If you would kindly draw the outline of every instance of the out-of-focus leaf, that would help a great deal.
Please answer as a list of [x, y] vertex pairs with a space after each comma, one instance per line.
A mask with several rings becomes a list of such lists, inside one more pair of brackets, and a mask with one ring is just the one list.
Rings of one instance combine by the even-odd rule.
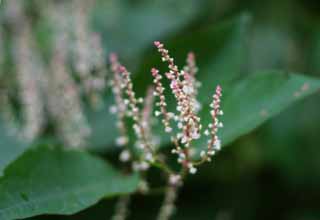
[[122, 175], [108, 164], [98, 158], [83, 152], [44, 147], [37, 147], [39, 148], [29, 150], [21, 157], [13, 163], [5, 170], [5, 174], [0, 180], [0, 220], [18, 219], [43, 214], [72, 214], [84, 209], [96, 203], [104, 197], [109, 197], [133, 192], [137, 188], [138, 180], [138, 175], [128, 176]]
[[[315, 78], [292, 73], [276, 72], [262, 72], [251, 76], [241, 81], [232, 84], [224, 88], [224, 95], [222, 99], [222, 108], [225, 114], [221, 118], [224, 124], [224, 127], [221, 131], [220, 135], [224, 145], [249, 132], [280, 112], [286, 108], [295, 104], [299, 100], [314, 93], [320, 89], [320, 80]], [[210, 121], [208, 106], [204, 108], [202, 115], [205, 121]]]
[[25, 143], [20, 139], [12, 134], [9, 133], [9, 128], [4, 125], [5, 124], [0, 122], [0, 172], [0, 176], [4, 175], [3, 174], [4, 169], [13, 161], [19, 157], [26, 149], [29, 145], [29, 143]]
[[171, 34], [176, 33], [192, 21], [196, 16], [200, 14], [203, 4], [196, 0], [184, 0], [170, 1], [166, 0], [146, 1], [141, 1], [133, 4], [128, 1], [109, 0], [107, 1], [99, 0], [94, 12], [93, 24], [96, 30], [102, 33], [105, 45], [108, 50], [117, 52], [123, 57], [132, 59], [137, 56], [141, 52], [156, 38]]
[[308, 49], [309, 52], [310, 50], [310, 54], [307, 54], [307, 61], [310, 67], [310, 70], [312, 70], [313, 74], [320, 76], [320, 67], [319, 63], [320, 57], [320, 29], [318, 28], [312, 36], [311, 40], [310, 41], [310, 46]]
[[[172, 56], [176, 58], [178, 64], [182, 67], [188, 52], [193, 50], [196, 54], [200, 70], [198, 77], [203, 83], [199, 96], [201, 101], [207, 100], [214, 89], [216, 84], [220, 83], [224, 84], [240, 76], [246, 61], [247, 50], [246, 49], [246, 40], [248, 28], [248, 21], [249, 19], [247, 15], [243, 15], [234, 19], [214, 25], [203, 30], [178, 37], [165, 43], [167, 48], [170, 49]], [[89, 142], [91, 148], [96, 150], [105, 149], [105, 146], [111, 146], [117, 135], [117, 131], [115, 125], [116, 120], [114, 116], [111, 116], [107, 109], [103, 109], [97, 112], [88, 113], [93, 131], [93, 134]], [[152, 78], [150, 74], [151, 67], [166, 67], [161, 63], [161, 59], [157, 51], [153, 48], [151, 52], [147, 53], [146, 58], [139, 69], [134, 80], [134, 89], [138, 95], [144, 95], [148, 85], [152, 85]], [[106, 106], [110, 106], [113, 101], [111, 95], [106, 98]], [[159, 132], [164, 129], [155, 129]], [[152, 42], [150, 42], [150, 47], [153, 47]]]
[[[250, 20], [250, 15], [244, 14], [240, 16], [205, 28], [194, 33], [177, 37], [168, 42], [164, 41], [163, 42], [178, 66], [182, 69], [185, 64], [185, 61], [189, 52], [194, 52], [196, 56], [196, 60], [199, 71], [196, 78], [202, 83], [199, 93], [200, 101], [206, 100], [207, 93], [214, 91], [214, 84], [223, 84], [240, 77], [245, 65], [247, 61], [247, 42]], [[135, 81], [135, 86], [137, 91], [145, 90], [146, 86], [152, 85], [152, 77], [149, 76], [151, 68], [154, 67], [159, 68], [162, 73], [168, 72], [167, 63], [162, 63], [160, 54], [157, 51], [152, 43], [152, 49], [144, 63], [142, 64]]]
[[320, 164], [318, 151], [319, 151], [318, 145], [316, 144], [319, 140], [320, 118], [318, 117], [320, 105], [319, 101], [320, 97], [320, 92], [306, 99], [298, 105], [291, 109], [280, 114], [264, 126], [264, 128], [259, 131], [256, 140], [256, 146], [261, 146], [258, 149], [262, 150], [263, 159], [273, 166], [277, 171], [282, 173], [293, 187], [301, 186], [308, 187], [318, 186], [320, 182]]

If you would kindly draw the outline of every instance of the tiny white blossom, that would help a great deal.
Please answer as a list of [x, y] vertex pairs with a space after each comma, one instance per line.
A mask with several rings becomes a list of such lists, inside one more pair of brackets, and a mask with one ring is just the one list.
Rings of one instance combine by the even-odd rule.
[[161, 115], [161, 112], [159, 111], [155, 111], [155, 116], [157, 117]]
[[128, 162], [130, 160], [131, 156], [130, 152], [127, 150], [123, 150], [120, 155], [119, 158], [121, 162]]
[[169, 180], [170, 185], [178, 185], [181, 181], [181, 176], [179, 175], [170, 175]]
[[109, 112], [112, 114], [113, 114], [117, 113], [117, 109], [118, 110], [116, 106], [112, 106], [109, 108]]
[[152, 152], [151, 154], [150, 152], [146, 154], [145, 157], [147, 161], [153, 162], [154, 160], [154, 156], [153, 158]]
[[123, 146], [127, 144], [128, 142], [128, 141], [127, 137], [123, 136], [121, 136], [117, 138], [116, 141], [116, 145], [119, 146]]
[[193, 167], [192, 166], [189, 170], [190, 174], [196, 174], [197, 170], [197, 168]]

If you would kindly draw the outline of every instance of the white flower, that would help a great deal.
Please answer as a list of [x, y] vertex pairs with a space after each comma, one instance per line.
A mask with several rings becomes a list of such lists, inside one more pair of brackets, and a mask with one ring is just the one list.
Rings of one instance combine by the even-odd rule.
[[197, 172], [197, 168], [193, 167], [189, 168], [190, 175], [191, 174], [195, 174]]
[[179, 184], [181, 180], [181, 176], [180, 175], [176, 175], [172, 174], [174, 175], [170, 175], [169, 180], [170, 185], [178, 185]]
[[128, 142], [128, 141], [127, 137], [123, 136], [121, 136], [117, 138], [116, 141], [116, 145], [119, 146], [123, 146], [127, 144]]
[[130, 160], [131, 156], [130, 152], [127, 150], [123, 150], [120, 155], [119, 158], [121, 162], [128, 162]]
[[112, 106], [109, 108], [109, 112], [112, 114], [118, 113], [117, 112], [117, 107], [116, 106]]
[[169, 133], [172, 132], [172, 128], [170, 127], [166, 127], [165, 130], [165, 132]]
[[204, 158], [206, 156], [206, 152], [205, 151], [201, 151], [200, 156], [202, 158]]
[[161, 112], [159, 111], [155, 111], [155, 116], [157, 117], [161, 115]]
[[183, 92], [187, 94], [188, 95], [192, 94], [194, 91], [192, 87], [193, 86], [189, 86], [185, 85], [184, 87], [183, 85]]

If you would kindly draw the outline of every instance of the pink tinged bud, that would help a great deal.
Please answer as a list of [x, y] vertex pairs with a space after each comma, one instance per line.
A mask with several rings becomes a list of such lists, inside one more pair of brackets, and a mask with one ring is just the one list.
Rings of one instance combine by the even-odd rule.
[[154, 41], [154, 45], [157, 47], [158, 47], [162, 44], [158, 41]]
[[159, 72], [160, 71], [154, 68], [152, 68], [151, 71], [153, 77], [156, 77], [158, 74]]
[[222, 89], [220, 85], [219, 84], [216, 88], [216, 94], [219, 96], [223, 95], [221, 94], [222, 90]]
[[178, 84], [176, 80], [173, 80], [171, 83], [171, 88], [174, 89], [178, 89], [178, 87], [179, 89]]
[[181, 71], [181, 72], [183, 76], [186, 81], [189, 81], [191, 77], [190, 78], [190, 74], [183, 71]]
[[126, 68], [124, 66], [120, 66], [119, 69], [120, 72], [123, 73], [127, 72]]

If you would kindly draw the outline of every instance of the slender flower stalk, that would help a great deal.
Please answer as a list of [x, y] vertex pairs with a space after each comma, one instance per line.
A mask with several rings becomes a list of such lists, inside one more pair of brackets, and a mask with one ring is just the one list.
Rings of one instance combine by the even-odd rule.
[[128, 195], [124, 195], [119, 198], [116, 204], [115, 210], [115, 214], [113, 215], [111, 219], [114, 220], [125, 220], [128, 216], [128, 209], [130, 201], [130, 196]]
[[127, 69], [123, 66], [119, 66], [119, 70], [123, 78], [123, 86], [128, 99], [127, 100], [129, 108], [128, 114], [130, 115], [134, 122], [133, 126], [136, 136], [138, 140], [138, 148], [142, 149], [144, 153], [142, 160], [144, 160], [147, 162], [153, 162], [154, 160], [153, 153], [154, 155], [154, 150], [147, 136], [147, 134], [142, 122], [142, 118], [140, 114], [140, 110], [138, 106], [139, 103], [143, 103], [143, 99], [141, 98], [137, 99], [134, 91], [133, 90], [133, 86], [131, 78], [131, 73], [127, 71]]
[[196, 75], [198, 71], [196, 64], [195, 54], [193, 52], [189, 52], [186, 61], [187, 65], [184, 68], [187, 78], [186, 79], [186, 84], [191, 88], [189, 96], [195, 107], [195, 111], [197, 112], [201, 109], [201, 105], [200, 104], [197, 100], [198, 90], [201, 85], [201, 83], [196, 79]]
[[157, 220], [169, 220], [173, 215], [175, 211], [175, 202], [177, 198], [177, 192], [178, 188], [176, 186], [170, 185], [169, 185], [166, 190], [165, 194], [164, 201], [160, 209], [159, 213], [157, 217]]
[[142, 112], [141, 122], [145, 132], [146, 138], [154, 148], [156, 148], [158, 144], [158, 138], [154, 135], [152, 131], [153, 119], [153, 111], [154, 97], [154, 93], [155, 91], [153, 86], [149, 86], [145, 97], [144, 100]]
[[[118, 119], [117, 124], [117, 126], [120, 132], [120, 136], [118, 137], [116, 141], [116, 145], [122, 147], [128, 144], [128, 137], [127, 130], [125, 124], [125, 120], [126, 112], [128, 111], [127, 106], [127, 105], [124, 100], [123, 96], [122, 83], [122, 78], [119, 71], [120, 65], [118, 58], [116, 54], [111, 54], [110, 56], [111, 70], [113, 73], [113, 77], [110, 82], [115, 99], [116, 103], [116, 105], [110, 107], [110, 112], [114, 114], [117, 114]], [[128, 158], [126, 157], [121, 157], [124, 158]]]
[[220, 105], [222, 93], [222, 88], [219, 86], [217, 86], [215, 94], [213, 96], [213, 100], [210, 106], [212, 109], [211, 111], [212, 123], [209, 124], [208, 128], [205, 132], [205, 135], [210, 136], [212, 138], [208, 140], [208, 144], [207, 151], [201, 151], [200, 155], [202, 159], [203, 163], [205, 161], [211, 161], [211, 157], [215, 155], [215, 153], [221, 149], [221, 142], [217, 134], [219, 128], [223, 127], [222, 121], [221, 123], [218, 118], [219, 115], [223, 115], [223, 111], [220, 109]]
[[202, 126], [200, 123], [200, 118], [196, 115], [197, 110], [196, 106], [196, 102], [194, 101], [196, 92], [195, 93], [196, 88], [193, 84], [194, 80], [192, 78], [196, 72], [194, 67], [195, 63], [194, 59], [190, 58], [188, 63], [190, 67], [188, 68], [192, 72], [191, 74], [187, 72], [183, 71], [179, 71], [178, 67], [174, 64], [174, 59], [169, 56], [169, 51], [165, 49], [163, 44], [157, 41], [153, 42], [162, 56], [162, 61], [168, 63], [169, 73], [166, 73], [167, 78], [170, 80], [170, 86], [171, 90], [177, 101], [177, 107], [178, 115], [175, 115], [176, 121], [178, 122], [177, 127], [182, 130], [176, 136], [173, 140], [174, 143], [177, 143], [176, 139], [180, 140], [181, 144], [183, 144], [184, 148], [181, 148], [179, 145], [175, 144], [176, 148], [172, 152], [178, 155], [178, 162], [183, 164], [184, 167], [189, 170], [190, 173], [195, 173], [196, 169], [190, 160], [190, 155], [189, 148], [193, 140], [199, 139], [201, 137], [200, 133]]

